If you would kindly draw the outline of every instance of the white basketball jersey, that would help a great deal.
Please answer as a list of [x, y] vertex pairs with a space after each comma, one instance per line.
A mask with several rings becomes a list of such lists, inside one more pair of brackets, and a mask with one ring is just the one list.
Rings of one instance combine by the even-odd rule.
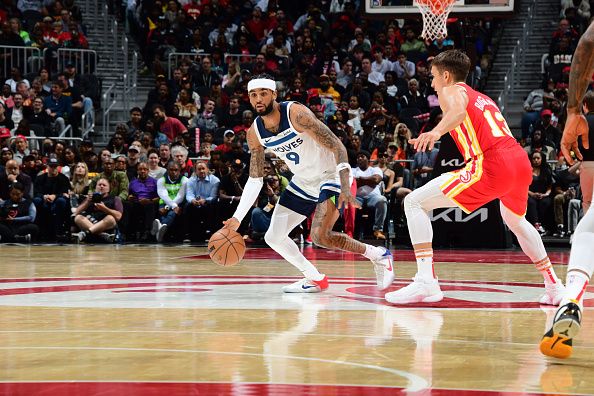
[[265, 129], [263, 120], [258, 116], [254, 121], [254, 128], [260, 142], [265, 148], [269, 149], [285, 162], [294, 176], [292, 181], [288, 188], [294, 193], [304, 198], [313, 200], [318, 198], [321, 185], [323, 181], [336, 178], [336, 161], [332, 152], [318, 143], [308, 134], [299, 132], [291, 123], [289, 115], [290, 106], [296, 102], [280, 102], [280, 121], [278, 133], [273, 133]]

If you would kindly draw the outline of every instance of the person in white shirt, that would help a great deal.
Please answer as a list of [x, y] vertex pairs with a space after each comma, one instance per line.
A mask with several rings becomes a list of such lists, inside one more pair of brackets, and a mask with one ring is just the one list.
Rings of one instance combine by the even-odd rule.
[[369, 166], [369, 153], [365, 151], [360, 151], [357, 155], [357, 161], [358, 167], [353, 169], [352, 173], [357, 183], [357, 188], [356, 199], [362, 206], [370, 207], [375, 209], [375, 215], [373, 229], [373, 234], [376, 239], [385, 240], [386, 238], [382, 231], [387, 213], [387, 198], [382, 194], [381, 185], [383, 178], [383, 173], [381, 169]]
[[379, 46], [374, 49], [373, 55], [374, 60], [371, 66], [372, 71], [380, 73], [383, 75], [388, 71], [392, 70], [392, 63], [388, 60], [383, 58], [383, 49]]

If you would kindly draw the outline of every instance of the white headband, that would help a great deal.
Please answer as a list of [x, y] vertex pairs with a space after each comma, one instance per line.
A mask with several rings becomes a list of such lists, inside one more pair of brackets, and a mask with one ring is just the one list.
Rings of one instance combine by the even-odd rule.
[[273, 91], [276, 91], [276, 85], [275, 81], [270, 79], [264, 78], [259, 78], [257, 79], [253, 79], [248, 82], [248, 92], [258, 88], [262, 88], [269, 89]]

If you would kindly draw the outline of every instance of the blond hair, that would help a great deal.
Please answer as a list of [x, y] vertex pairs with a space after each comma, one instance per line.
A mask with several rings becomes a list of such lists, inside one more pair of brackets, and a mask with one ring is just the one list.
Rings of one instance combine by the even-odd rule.
[[[75, 194], [83, 194], [86, 187], [90, 184], [88, 167], [86, 163], [82, 162], [78, 162], [75, 166], [71, 171], [71, 183], [72, 189]], [[82, 176], [75, 174], [76, 168], [81, 164], [85, 170], [85, 174]]]

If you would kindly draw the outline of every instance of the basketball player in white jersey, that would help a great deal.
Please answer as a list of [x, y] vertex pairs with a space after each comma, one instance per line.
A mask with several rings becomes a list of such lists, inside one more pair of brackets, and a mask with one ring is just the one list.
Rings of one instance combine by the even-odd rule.
[[303, 293], [320, 292], [328, 287], [327, 277], [319, 272], [302, 254], [288, 234], [315, 210], [311, 233], [313, 241], [320, 246], [362, 254], [373, 262], [379, 289], [383, 290], [389, 287], [394, 280], [393, 259], [389, 249], [365, 244], [355, 240], [342, 233], [333, 232], [332, 228], [339, 216], [339, 209], [346, 205], [359, 206], [350, 191], [352, 177], [346, 149], [341, 142], [327, 126], [320, 122], [308, 108], [297, 102], [277, 102], [276, 83], [271, 76], [263, 74], [253, 77], [248, 84], [248, 92], [251, 105], [258, 115], [247, 133], [247, 141], [251, 154], [249, 178], [245, 186], [237, 209], [233, 216], [224, 222], [226, 228], [237, 229], [257, 198], [263, 184], [265, 151], [267, 147], [286, 163], [294, 176], [275, 207], [265, 239], [268, 245], [301, 271], [304, 278], [290, 285], [284, 286], [282, 290], [288, 293]]
[[[559, 358], [566, 358], [570, 356], [572, 351], [572, 340], [577, 334], [580, 328], [584, 294], [594, 271], [594, 210], [590, 207], [579, 223], [574, 234], [566, 281], [566, 289], [558, 310], [555, 315], [553, 325], [542, 338], [540, 349], [543, 354]], [[567, 111], [567, 119], [561, 142], [561, 148], [564, 156], [569, 166], [575, 162], [570, 153], [573, 151], [579, 160], [583, 159], [578, 146], [578, 137], [581, 136], [582, 144], [585, 149], [589, 149], [589, 129], [587, 121], [582, 112], [582, 104], [585, 93], [594, 72], [594, 23], [592, 23], [580, 39], [573, 56], [569, 80]]]

